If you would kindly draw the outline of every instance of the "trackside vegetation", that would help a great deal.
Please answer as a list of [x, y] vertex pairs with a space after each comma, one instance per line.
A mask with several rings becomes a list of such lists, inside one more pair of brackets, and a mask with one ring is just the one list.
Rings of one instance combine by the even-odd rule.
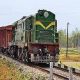
[[16, 68], [16, 66], [12, 63], [8, 61], [4, 58], [2, 58], [4, 59], [0, 58], [0, 80], [47, 80], [46, 77], [39, 74], [35, 75], [34, 73], [35, 76], [34, 77], [32, 72], [28, 72], [24, 74], [23, 72], [22, 74], [22, 71]]

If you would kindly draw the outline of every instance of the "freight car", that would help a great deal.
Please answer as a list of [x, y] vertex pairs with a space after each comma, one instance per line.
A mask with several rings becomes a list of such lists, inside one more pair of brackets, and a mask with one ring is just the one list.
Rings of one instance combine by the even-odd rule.
[[6, 26], [0, 27], [0, 50], [2, 50], [8, 48], [9, 44], [12, 40], [13, 35], [12, 31], [13, 25], [10, 25]]
[[46, 63], [50, 61], [58, 61], [59, 47], [59, 36], [57, 32], [57, 20], [55, 18], [55, 14], [49, 11], [45, 10], [40, 10], [33, 16], [25, 17], [27, 16], [25, 16], [16, 22], [14, 24], [15, 27], [13, 31], [14, 33], [13, 43], [12, 43], [15, 47], [15, 45], [18, 46], [18, 54], [16, 53], [18, 58], [25, 62], [27, 61], [27, 62], [31, 61], [30, 62], [42, 63]]

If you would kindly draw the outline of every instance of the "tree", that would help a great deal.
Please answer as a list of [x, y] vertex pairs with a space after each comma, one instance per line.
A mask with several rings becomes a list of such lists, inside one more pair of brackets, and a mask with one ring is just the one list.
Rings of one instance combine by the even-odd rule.
[[59, 39], [60, 47], [66, 47], [66, 35], [65, 30], [60, 30], [58, 31], [59, 33]]
[[77, 48], [80, 38], [80, 33], [76, 27], [75, 31], [72, 32], [72, 41], [74, 49], [76, 46]]
[[[80, 32], [76, 27], [75, 31], [72, 31], [72, 34], [68, 36], [68, 47], [74, 47], [75, 48], [79, 46], [80, 48]], [[59, 39], [60, 47], [66, 47], [67, 41], [67, 36], [65, 32], [67, 31], [64, 30], [60, 30], [58, 31], [59, 33]]]

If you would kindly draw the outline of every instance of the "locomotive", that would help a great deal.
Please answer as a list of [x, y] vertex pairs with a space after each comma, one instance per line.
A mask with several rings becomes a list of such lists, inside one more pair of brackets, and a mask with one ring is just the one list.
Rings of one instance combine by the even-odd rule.
[[19, 20], [15, 22], [14, 22], [13, 26], [14, 26], [12, 31], [13, 35], [12, 40], [9, 44], [9, 46], [7, 50], [8, 54], [11, 56], [23, 61], [24, 62], [28, 62], [43, 63], [47, 63], [51, 61], [58, 61], [59, 49], [59, 36], [57, 30], [57, 21], [55, 17], [55, 14], [49, 11], [45, 10], [38, 10], [38, 11], [35, 15], [27, 16], [29, 17], [25, 16], [23, 17]]

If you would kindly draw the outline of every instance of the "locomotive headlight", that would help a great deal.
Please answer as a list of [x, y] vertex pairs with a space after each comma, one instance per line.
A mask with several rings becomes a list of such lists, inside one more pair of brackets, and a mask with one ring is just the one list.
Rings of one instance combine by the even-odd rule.
[[49, 15], [49, 13], [48, 12], [44, 12], [44, 16], [46, 19]]

